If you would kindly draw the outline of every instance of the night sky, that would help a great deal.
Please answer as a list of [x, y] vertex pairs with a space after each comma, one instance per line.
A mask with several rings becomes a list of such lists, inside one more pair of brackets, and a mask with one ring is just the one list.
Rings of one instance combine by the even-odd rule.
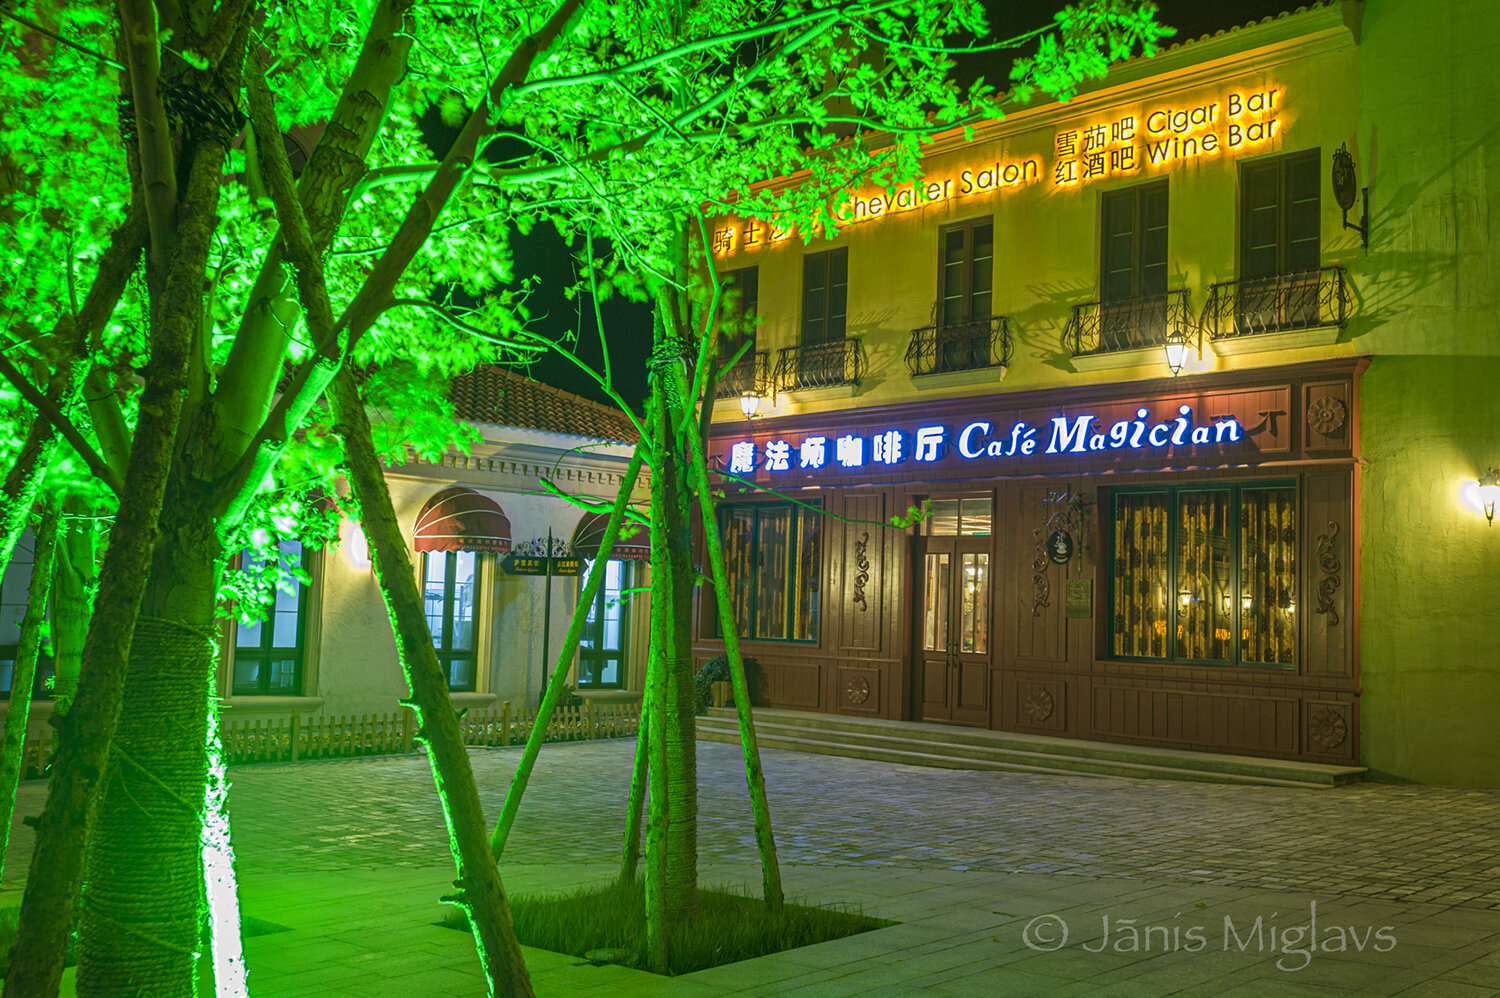
[[[580, 316], [580, 299], [569, 302], [562, 293], [574, 280], [572, 259], [551, 225], [541, 225], [528, 236], [513, 235], [513, 255], [518, 267], [517, 279], [532, 273], [539, 278], [538, 288], [529, 300], [535, 329], [555, 339], [579, 329], [578, 353], [599, 369], [603, 362], [592, 311], [585, 305]], [[1303, 6], [1286, 0], [1159, 0], [1159, 20], [1179, 30], [1173, 42], [1186, 40]], [[602, 313], [616, 362], [616, 387], [627, 401], [638, 406], [645, 393], [644, 365], [640, 361], [649, 349], [651, 315], [646, 307], [616, 300], [603, 303]], [[1049, 21], [1062, 0], [987, 0], [992, 27], [998, 34], [1006, 29], [1025, 30]], [[583, 377], [570, 362], [551, 355], [525, 369], [536, 379], [600, 401], [608, 401], [594, 384]], [[981, 74], [992, 81], [1007, 78], [1009, 56], [973, 55], [960, 61], [959, 78], [971, 80]], [[620, 347], [640, 343], [624, 351]]]

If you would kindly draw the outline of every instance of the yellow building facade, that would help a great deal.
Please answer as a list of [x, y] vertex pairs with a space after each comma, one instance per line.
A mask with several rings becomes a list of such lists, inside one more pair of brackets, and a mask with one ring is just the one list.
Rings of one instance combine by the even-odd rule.
[[[997, 123], [940, 137], [926, 152], [920, 177], [894, 188], [845, 192], [834, 237], [807, 239], [764, 222], [725, 217], [713, 231], [714, 260], [756, 318], [753, 349], [725, 376], [710, 451], [731, 492], [722, 515], [740, 623], [776, 706], [1365, 766], [1390, 778], [1495, 785], [1500, 771], [1487, 731], [1500, 701], [1500, 617], [1486, 588], [1500, 557], [1478, 497], [1479, 480], [1500, 457], [1496, 418], [1495, 254], [1487, 205], [1497, 141], [1482, 109], [1496, 82], [1495, 14], [1484, 5], [1333, 2], [1187, 43], [1123, 65], [1069, 102], [1018, 107]], [[699, 613], [702, 657], [719, 648], [712, 614]], [[914, 506], [927, 515], [909, 527], [888, 524]]]

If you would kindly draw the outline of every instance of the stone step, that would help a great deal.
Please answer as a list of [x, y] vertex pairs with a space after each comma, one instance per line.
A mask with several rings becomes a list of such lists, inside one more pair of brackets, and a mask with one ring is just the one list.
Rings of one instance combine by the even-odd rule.
[[[947, 768], [1160, 779], [1325, 789], [1362, 778], [1365, 769], [1211, 753], [1205, 753], [1001, 732], [950, 725], [825, 715], [762, 708], [755, 711], [758, 740], [767, 747]], [[705, 740], [738, 742], [738, 733], [733, 709], [713, 709], [698, 721], [698, 738]]]

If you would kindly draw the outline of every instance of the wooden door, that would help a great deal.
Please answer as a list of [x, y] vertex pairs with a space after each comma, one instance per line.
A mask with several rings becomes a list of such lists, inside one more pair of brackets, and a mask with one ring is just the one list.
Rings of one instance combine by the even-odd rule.
[[915, 587], [914, 644], [913, 654], [920, 680], [920, 716], [923, 720], [944, 721], [984, 727], [988, 725], [988, 669], [991, 649], [990, 614], [994, 564], [989, 536], [917, 537], [914, 564]]

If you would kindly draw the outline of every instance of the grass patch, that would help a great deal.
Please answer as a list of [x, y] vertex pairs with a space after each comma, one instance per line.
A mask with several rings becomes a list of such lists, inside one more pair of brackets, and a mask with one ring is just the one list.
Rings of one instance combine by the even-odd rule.
[[[669, 938], [669, 975], [679, 975], [861, 933], [895, 923], [846, 909], [817, 908], [787, 903], [781, 916], [773, 916], [762, 900], [719, 889], [699, 889], [697, 917], [672, 927]], [[645, 968], [644, 885], [639, 881], [628, 885], [613, 883], [564, 895], [516, 896], [509, 902], [520, 943], [602, 962]], [[453, 908], [441, 923], [447, 927], [470, 931], [464, 912]]]

